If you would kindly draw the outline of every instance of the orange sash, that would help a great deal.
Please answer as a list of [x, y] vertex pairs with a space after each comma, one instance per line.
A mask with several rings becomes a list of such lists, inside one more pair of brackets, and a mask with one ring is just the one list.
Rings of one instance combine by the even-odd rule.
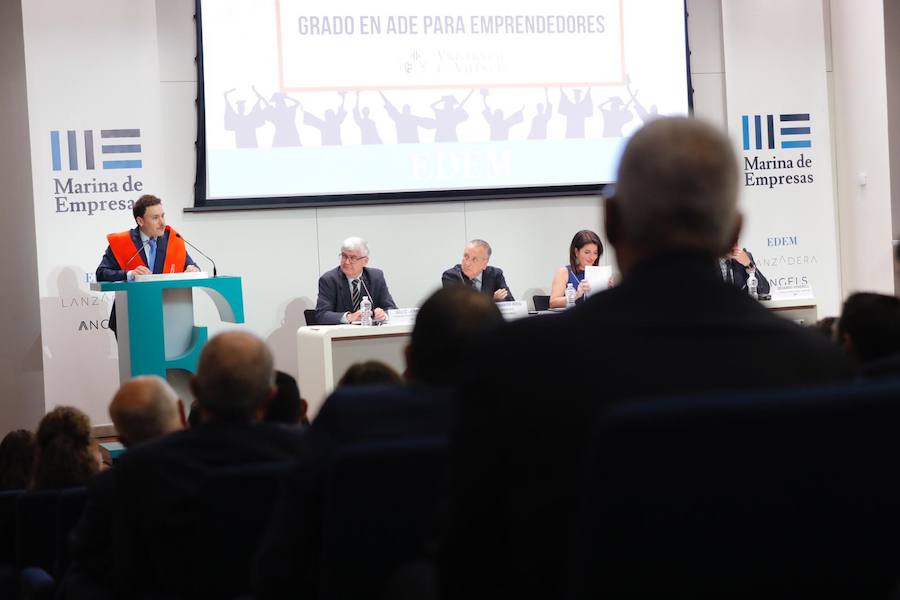
[[[108, 234], [107, 238], [113, 254], [123, 271], [130, 271], [142, 265], [149, 268], [131, 238], [131, 230], [122, 232]], [[162, 273], [179, 273], [184, 271], [187, 256], [185, 243], [170, 226], [166, 226], [167, 242], [167, 248]]]

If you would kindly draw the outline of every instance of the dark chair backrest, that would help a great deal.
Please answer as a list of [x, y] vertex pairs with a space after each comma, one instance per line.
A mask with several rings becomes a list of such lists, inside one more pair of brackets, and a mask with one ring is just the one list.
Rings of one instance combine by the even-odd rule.
[[436, 541], [437, 512], [445, 487], [447, 447], [445, 438], [420, 438], [355, 444], [339, 449], [330, 466], [323, 498], [322, 545], [319, 593], [319, 599], [380, 598], [388, 580], [398, 567], [431, 554], [427, 548]]
[[57, 527], [56, 548], [57, 546], [55, 570], [57, 577], [65, 572], [69, 562], [69, 534], [80, 520], [87, 501], [87, 487], [82, 487], [64, 489], [60, 491]]
[[896, 458], [900, 453], [897, 425], [900, 421], [900, 382], [801, 390], [780, 390], [639, 401], [619, 406], [597, 420], [582, 510], [574, 526], [569, 589], [571, 598], [691, 597], [770, 598], [826, 596], [864, 598], [889, 597], [900, 579], [900, 480], [896, 476]]
[[549, 309], [549, 305], [550, 295], [533, 295], [532, 298], [534, 309], [536, 311], [545, 311]]
[[85, 503], [87, 494], [85, 486], [72, 488], [53, 490], [29, 491], [19, 495], [16, 501], [15, 536], [15, 563], [18, 570], [28, 567], [38, 567], [55, 576], [59, 576], [66, 564], [68, 535], [79, 519]]
[[16, 520], [16, 506], [18, 499], [25, 491], [23, 490], [9, 490], [0, 492], [0, 565], [12, 564], [15, 560]]
[[55, 567], [57, 534], [56, 530], [60, 490], [43, 490], [41, 491], [30, 491], [18, 497], [16, 509], [16, 565], [19, 570], [29, 567], [39, 567], [49, 572]]
[[198, 559], [193, 579], [199, 585], [192, 593], [192, 597], [219, 598], [232, 598], [250, 593], [253, 560], [270, 518], [282, 480], [290, 467], [290, 463], [269, 463], [225, 468], [212, 472], [202, 484], [200, 495], [202, 517], [198, 526], [195, 552]]
[[315, 309], [304, 309], [304, 315], [305, 321], [307, 326], [318, 325], [316, 317], [316, 313]]

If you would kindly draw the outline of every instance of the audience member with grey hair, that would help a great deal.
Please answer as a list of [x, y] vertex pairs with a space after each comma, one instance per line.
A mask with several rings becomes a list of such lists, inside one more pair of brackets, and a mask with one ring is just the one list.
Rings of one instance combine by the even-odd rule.
[[109, 414], [122, 444], [129, 447], [177, 430], [183, 427], [177, 394], [166, 381], [156, 375], [137, 377], [123, 384], [116, 393], [109, 407]]
[[569, 558], [565, 552], [594, 415], [612, 404], [649, 396], [771, 386], [809, 384], [852, 379], [855, 367], [837, 346], [783, 318], [771, 314], [756, 301], [723, 281], [717, 261], [736, 243], [742, 220], [737, 208], [738, 163], [730, 141], [719, 129], [690, 118], [665, 118], [650, 122], [629, 140], [619, 166], [616, 196], [605, 201], [606, 238], [614, 249], [622, 276], [621, 285], [598, 293], [560, 316], [514, 321], [485, 339], [473, 352], [462, 389], [450, 449], [450, 491], [448, 521], [438, 571], [442, 599], [469, 598], [472, 588], [488, 596], [524, 599], [562, 597]]
[[372, 303], [374, 321], [384, 321], [387, 317], [386, 311], [397, 307], [388, 289], [383, 272], [376, 268], [368, 267], [369, 257], [369, 248], [367, 242], [359, 237], [349, 237], [342, 242], [339, 257], [339, 266], [321, 275], [318, 284], [318, 294], [316, 308], [316, 324], [322, 325], [358, 322], [361, 317], [360, 305], [363, 298], [367, 296]]
[[461, 262], [443, 272], [442, 277], [442, 287], [457, 285], [466, 285], [492, 298], [496, 301], [511, 301], [515, 300], [506, 282], [502, 269], [489, 265], [492, 250], [488, 242], [480, 239], [472, 239], [465, 247]]
[[275, 391], [272, 354], [260, 338], [246, 331], [228, 331], [211, 338], [201, 352], [192, 388], [203, 416], [200, 427], [184, 429], [128, 450], [116, 463], [114, 517], [116, 524], [109, 575], [113, 581], [113, 591], [120, 597], [141, 597], [148, 595], [175, 597], [204, 597], [213, 583], [197, 576], [196, 559], [213, 553], [195, 533], [194, 524], [203, 519], [204, 507], [195, 500], [207, 474], [220, 468], [294, 460], [301, 450], [304, 427], [289, 428], [259, 421]]

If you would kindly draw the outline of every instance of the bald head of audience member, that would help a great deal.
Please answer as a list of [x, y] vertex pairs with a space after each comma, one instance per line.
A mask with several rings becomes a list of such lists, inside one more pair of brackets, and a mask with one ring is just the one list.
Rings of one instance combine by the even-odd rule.
[[197, 373], [190, 384], [201, 413], [201, 421], [254, 422], [260, 420], [276, 390], [272, 354], [263, 341], [255, 335], [241, 331], [230, 331], [215, 336], [204, 346], [199, 359]]
[[468, 286], [451, 286], [438, 291], [425, 302], [417, 313], [416, 320], [407, 351], [407, 380], [432, 385], [451, 385], [459, 382], [469, 345], [481, 333], [503, 322], [502, 315], [491, 297], [479, 293]]
[[689, 251], [708, 255], [712, 259], [725, 255], [736, 242], [741, 226], [741, 217], [737, 209], [738, 179], [738, 162], [730, 141], [722, 132], [710, 125], [691, 118], [661, 118], [645, 126], [634, 135], [627, 145], [620, 162], [615, 195], [605, 202], [607, 237], [614, 247], [619, 265], [624, 277], [638, 264], [646, 260], [675, 252]]
[[109, 407], [109, 413], [122, 444], [130, 447], [175, 431], [183, 427], [182, 416], [178, 409], [178, 396], [168, 383], [158, 376], [139, 376], [123, 384], [116, 393]]

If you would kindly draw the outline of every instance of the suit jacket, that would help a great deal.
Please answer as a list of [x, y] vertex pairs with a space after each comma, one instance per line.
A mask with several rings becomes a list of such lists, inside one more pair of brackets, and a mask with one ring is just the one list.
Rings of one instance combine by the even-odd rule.
[[438, 570], [443, 599], [467, 598], [473, 589], [496, 598], [562, 598], [567, 557], [564, 551], [577, 497], [592, 416], [614, 404], [643, 397], [721, 389], [799, 385], [849, 379], [856, 375], [852, 362], [834, 343], [770, 312], [753, 299], [723, 281], [716, 259], [688, 253], [671, 254], [638, 266], [618, 285], [561, 314], [530, 318], [506, 324], [469, 353], [472, 359], [460, 396], [450, 443], [450, 514]]
[[[352, 306], [350, 290], [346, 277], [341, 271], [339, 266], [321, 275], [318, 284], [318, 295], [316, 309], [316, 320], [318, 324], [325, 325], [341, 323], [341, 318], [345, 312], [352, 312]], [[388, 289], [383, 273], [380, 269], [365, 267], [361, 275], [364, 285], [361, 294], [365, 296], [369, 295], [373, 308], [380, 308], [384, 310], [393, 309], [397, 307]]]
[[193, 564], [204, 556], [203, 540], [197, 537], [204, 509], [197, 497], [206, 475], [217, 468], [294, 460], [300, 450], [304, 432], [302, 428], [290, 429], [267, 423], [205, 423], [196, 428], [183, 430], [128, 450], [114, 466], [116, 495], [113, 534], [114, 579], [119, 597], [137, 597], [141, 594], [167, 594], [178, 597], [202, 597], [196, 589], [204, 583], [195, 580]]
[[[109, 245], [107, 247], [99, 265], [96, 270], [96, 278], [98, 282], [124, 281], [127, 277], [127, 271], [132, 270], [141, 264], [137, 259], [138, 254], [145, 264], [149, 264], [145, 249], [141, 240], [139, 226], [130, 230], [130, 236], [135, 248], [135, 257], [130, 265], [119, 265]], [[156, 275], [162, 273], [168, 244], [169, 231], [166, 231], [165, 235], [158, 239], [155, 264], [153, 271]], [[117, 325], [115, 304], [113, 303], [109, 320], [109, 328], [116, 333]], [[188, 253], [184, 268], [190, 265], [197, 266]]]
[[[502, 269], [488, 265], [482, 273], [482, 279], [481, 292], [492, 297], [496, 290], [505, 288], [510, 292], [504, 301], [513, 301], [515, 300], [506, 282]], [[442, 273], [442, 283], [443, 287], [462, 284], [470, 285], [470, 279], [463, 274], [460, 263]]]
[[260, 600], [285, 598], [297, 595], [297, 589], [314, 598], [318, 579], [323, 508], [322, 498], [329, 459], [342, 447], [356, 443], [383, 440], [396, 440], [408, 437], [447, 437], [450, 425], [452, 390], [427, 386], [412, 385], [408, 386], [382, 386], [350, 387], [339, 389], [328, 398], [309, 430], [302, 455], [286, 481], [258, 555], [255, 571], [254, 597]]
[[[746, 268], [734, 259], [727, 259], [727, 265], [730, 270], [729, 280], [737, 289], [747, 291], [747, 282], [749, 278]], [[770, 294], [770, 283], [756, 266], [755, 273], [757, 280], [757, 295], [766, 295]], [[756, 264], [752, 254], [744, 248], [753, 263]]]

